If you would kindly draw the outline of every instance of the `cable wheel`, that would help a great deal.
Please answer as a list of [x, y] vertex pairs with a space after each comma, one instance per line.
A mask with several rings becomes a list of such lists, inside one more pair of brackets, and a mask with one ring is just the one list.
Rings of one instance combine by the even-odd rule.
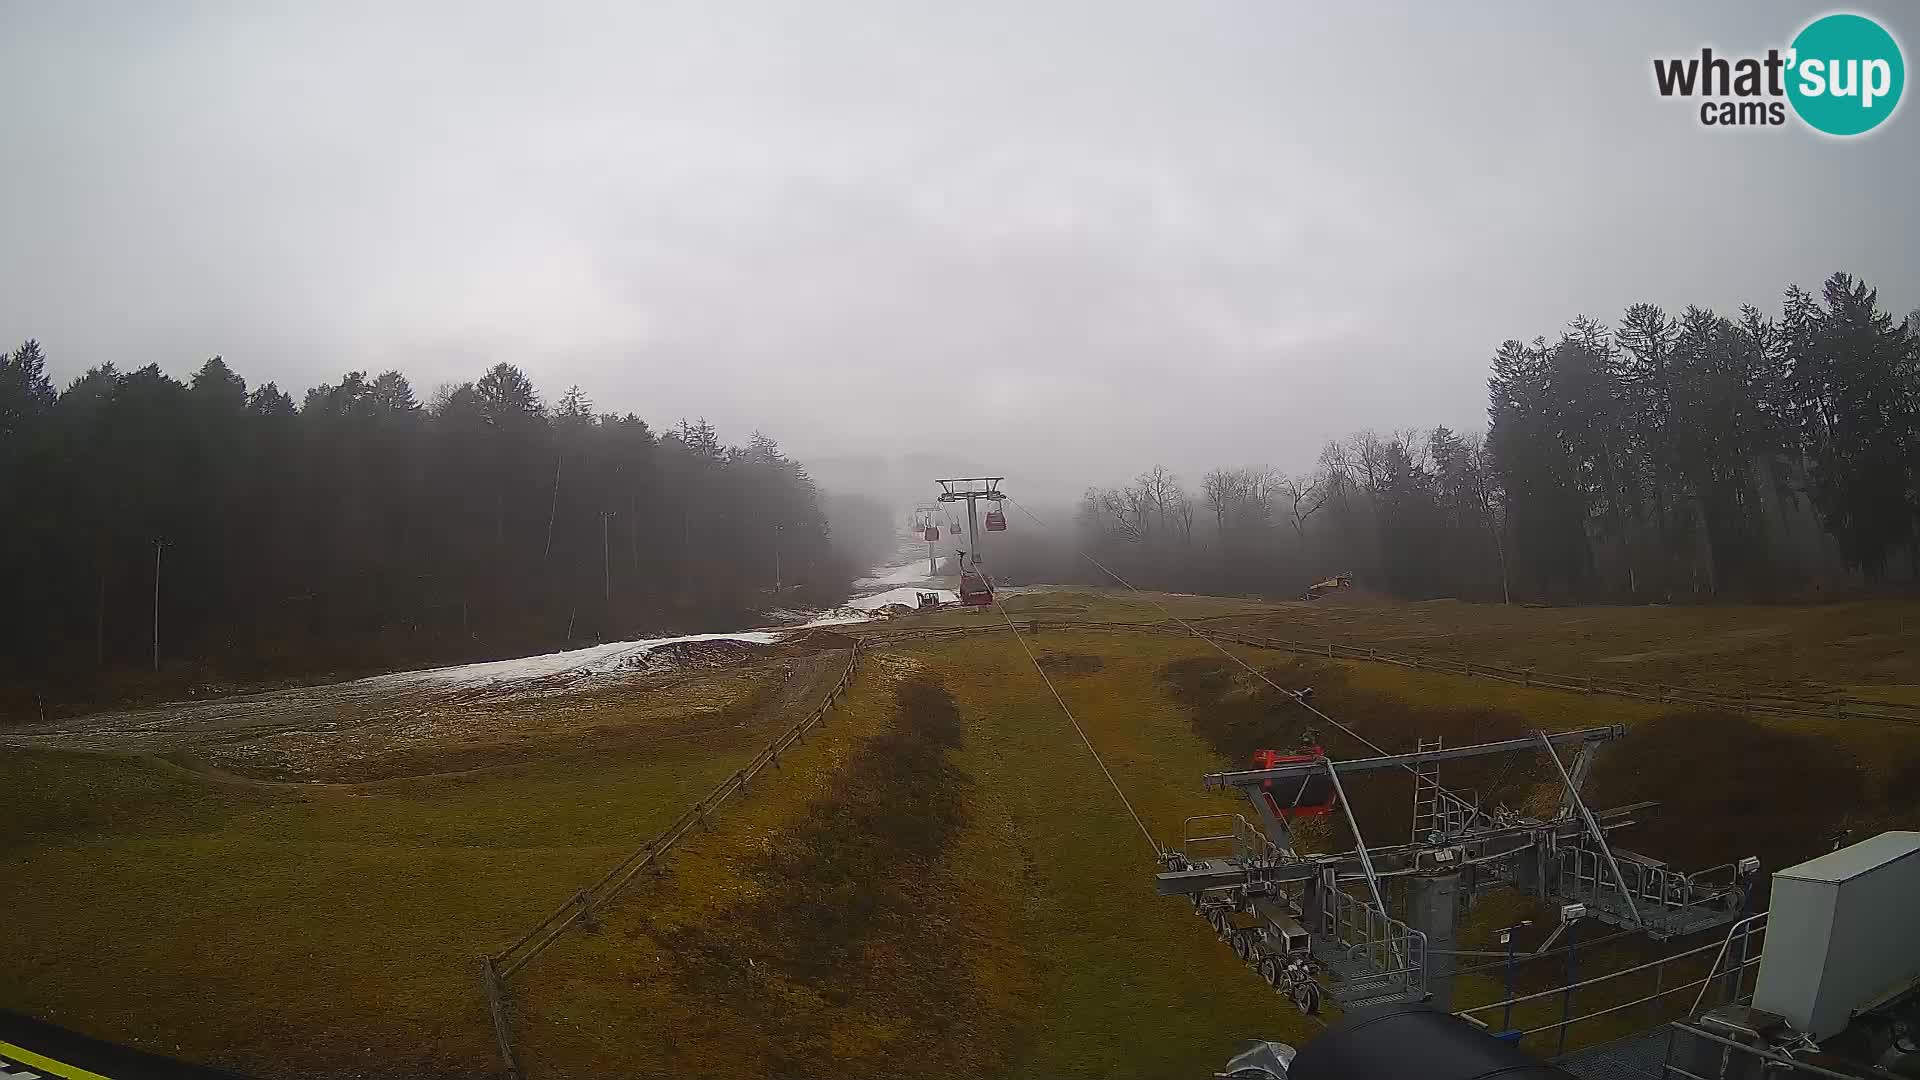
[[1261, 978], [1271, 986], [1278, 988], [1282, 981], [1282, 972], [1278, 959], [1273, 957], [1262, 958], [1256, 968]]
[[1317, 1016], [1321, 1003], [1321, 992], [1317, 983], [1309, 979], [1300, 982], [1292, 990], [1289, 996], [1299, 1011], [1308, 1016]]

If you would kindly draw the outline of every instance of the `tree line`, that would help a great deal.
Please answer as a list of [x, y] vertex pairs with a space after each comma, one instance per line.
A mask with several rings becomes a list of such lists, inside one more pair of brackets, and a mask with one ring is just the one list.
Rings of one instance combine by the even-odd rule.
[[1263, 466], [1211, 470], [1194, 489], [1158, 466], [1121, 487], [1088, 489], [1077, 511], [1077, 532], [1087, 550], [1159, 588], [1288, 595], [1335, 573], [1354, 572], [1363, 584], [1407, 598], [1656, 602], [1718, 598], [1764, 599], [1920, 580], [1920, 310], [1899, 321], [1880, 307], [1876, 289], [1838, 273], [1815, 295], [1789, 287], [1778, 318], [1745, 304], [1733, 318], [1693, 305], [1675, 316], [1652, 304], [1635, 304], [1612, 328], [1581, 315], [1554, 339], [1506, 340], [1492, 357], [1486, 435], [1437, 428], [1361, 433], [1327, 443], [1312, 468], [1294, 474]]
[[504, 363], [420, 402], [403, 374], [351, 372], [294, 400], [271, 382], [252, 388], [218, 356], [181, 383], [152, 364], [126, 373], [104, 363], [56, 393], [39, 343], [30, 340], [0, 361], [0, 681], [17, 712], [26, 696], [61, 698], [143, 678], [163, 686], [519, 654], [676, 628], [733, 628], [768, 607], [837, 600], [853, 569], [831, 546], [822, 498], [804, 469], [764, 434], [730, 447], [702, 420], [657, 433], [635, 415], [600, 414], [577, 386], [549, 406], [522, 370]]

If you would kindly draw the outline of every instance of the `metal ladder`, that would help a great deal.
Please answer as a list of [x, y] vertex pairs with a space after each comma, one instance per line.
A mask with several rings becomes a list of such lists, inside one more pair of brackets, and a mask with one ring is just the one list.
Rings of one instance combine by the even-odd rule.
[[[1441, 806], [1442, 790], [1438, 780], [1438, 761], [1422, 761], [1414, 766], [1413, 805], [1411, 840], [1415, 844], [1424, 842], [1431, 833], [1444, 832]], [[1419, 738], [1416, 749], [1423, 753], [1443, 749], [1443, 738], [1437, 737], [1431, 739]]]

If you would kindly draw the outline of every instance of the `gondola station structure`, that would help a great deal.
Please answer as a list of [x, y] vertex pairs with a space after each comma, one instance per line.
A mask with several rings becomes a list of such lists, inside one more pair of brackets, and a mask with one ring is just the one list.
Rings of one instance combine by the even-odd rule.
[[[1400, 1001], [1426, 1001], [1443, 1010], [1452, 1008], [1458, 925], [1480, 896], [1507, 888], [1558, 906], [1564, 918], [1549, 944], [1587, 919], [1663, 939], [1734, 924], [1746, 914], [1759, 864], [1754, 858], [1690, 874], [1612, 845], [1608, 837], [1651, 802], [1594, 811], [1584, 801], [1580, 790], [1600, 747], [1624, 736], [1618, 725], [1449, 748], [1434, 739], [1414, 752], [1338, 761], [1316, 746], [1302, 753], [1258, 752], [1252, 769], [1207, 775], [1204, 787], [1244, 794], [1252, 812], [1188, 817], [1179, 844], [1164, 848], [1155, 886], [1162, 895], [1186, 897], [1235, 953], [1305, 1013], [1317, 1014], [1324, 998], [1349, 1008]], [[1446, 789], [1438, 770], [1447, 761], [1528, 752], [1550, 759], [1561, 784], [1556, 813], [1540, 818]], [[1411, 780], [1413, 823], [1407, 840], [1378, 846], [1367, 844], [1345, 791], [1345, 778], [1384, 771], [1404, 772]], [[1326, 854], [1303, 851], [1296, 845], [1294, 824], [1303, 817], [1338, 815], [1357, 840], [1354, 849]]]

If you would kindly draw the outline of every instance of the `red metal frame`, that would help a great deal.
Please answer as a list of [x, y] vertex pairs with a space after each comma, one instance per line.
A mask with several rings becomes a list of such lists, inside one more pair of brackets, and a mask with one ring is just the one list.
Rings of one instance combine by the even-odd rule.
[[[1308, 817], [1330, 814], [1337, 803], [1337, 795], [1330, 778], [1316, 773], [1299, 778], [1297, 787], [1289, 787], [1286, 800], [1277, 799], [1273, 791], [1275, 780], [1263, 781], [1261, 787], [1271, 809], [1281, 817]], [[1314, 746], [1301, 753], [1286, 754], [1270, 749], [1256, 750], [1253, 755], [1254, 766], [1264, 769], [1295, 764], [1308, 764], [1325, 760], [1323, 747]], [[1315, 784], [1324, 785], [1324, 792], [1318, 795], [1313, 790]], [[1303, 796], [1296, 803], [1295, 795]]]

